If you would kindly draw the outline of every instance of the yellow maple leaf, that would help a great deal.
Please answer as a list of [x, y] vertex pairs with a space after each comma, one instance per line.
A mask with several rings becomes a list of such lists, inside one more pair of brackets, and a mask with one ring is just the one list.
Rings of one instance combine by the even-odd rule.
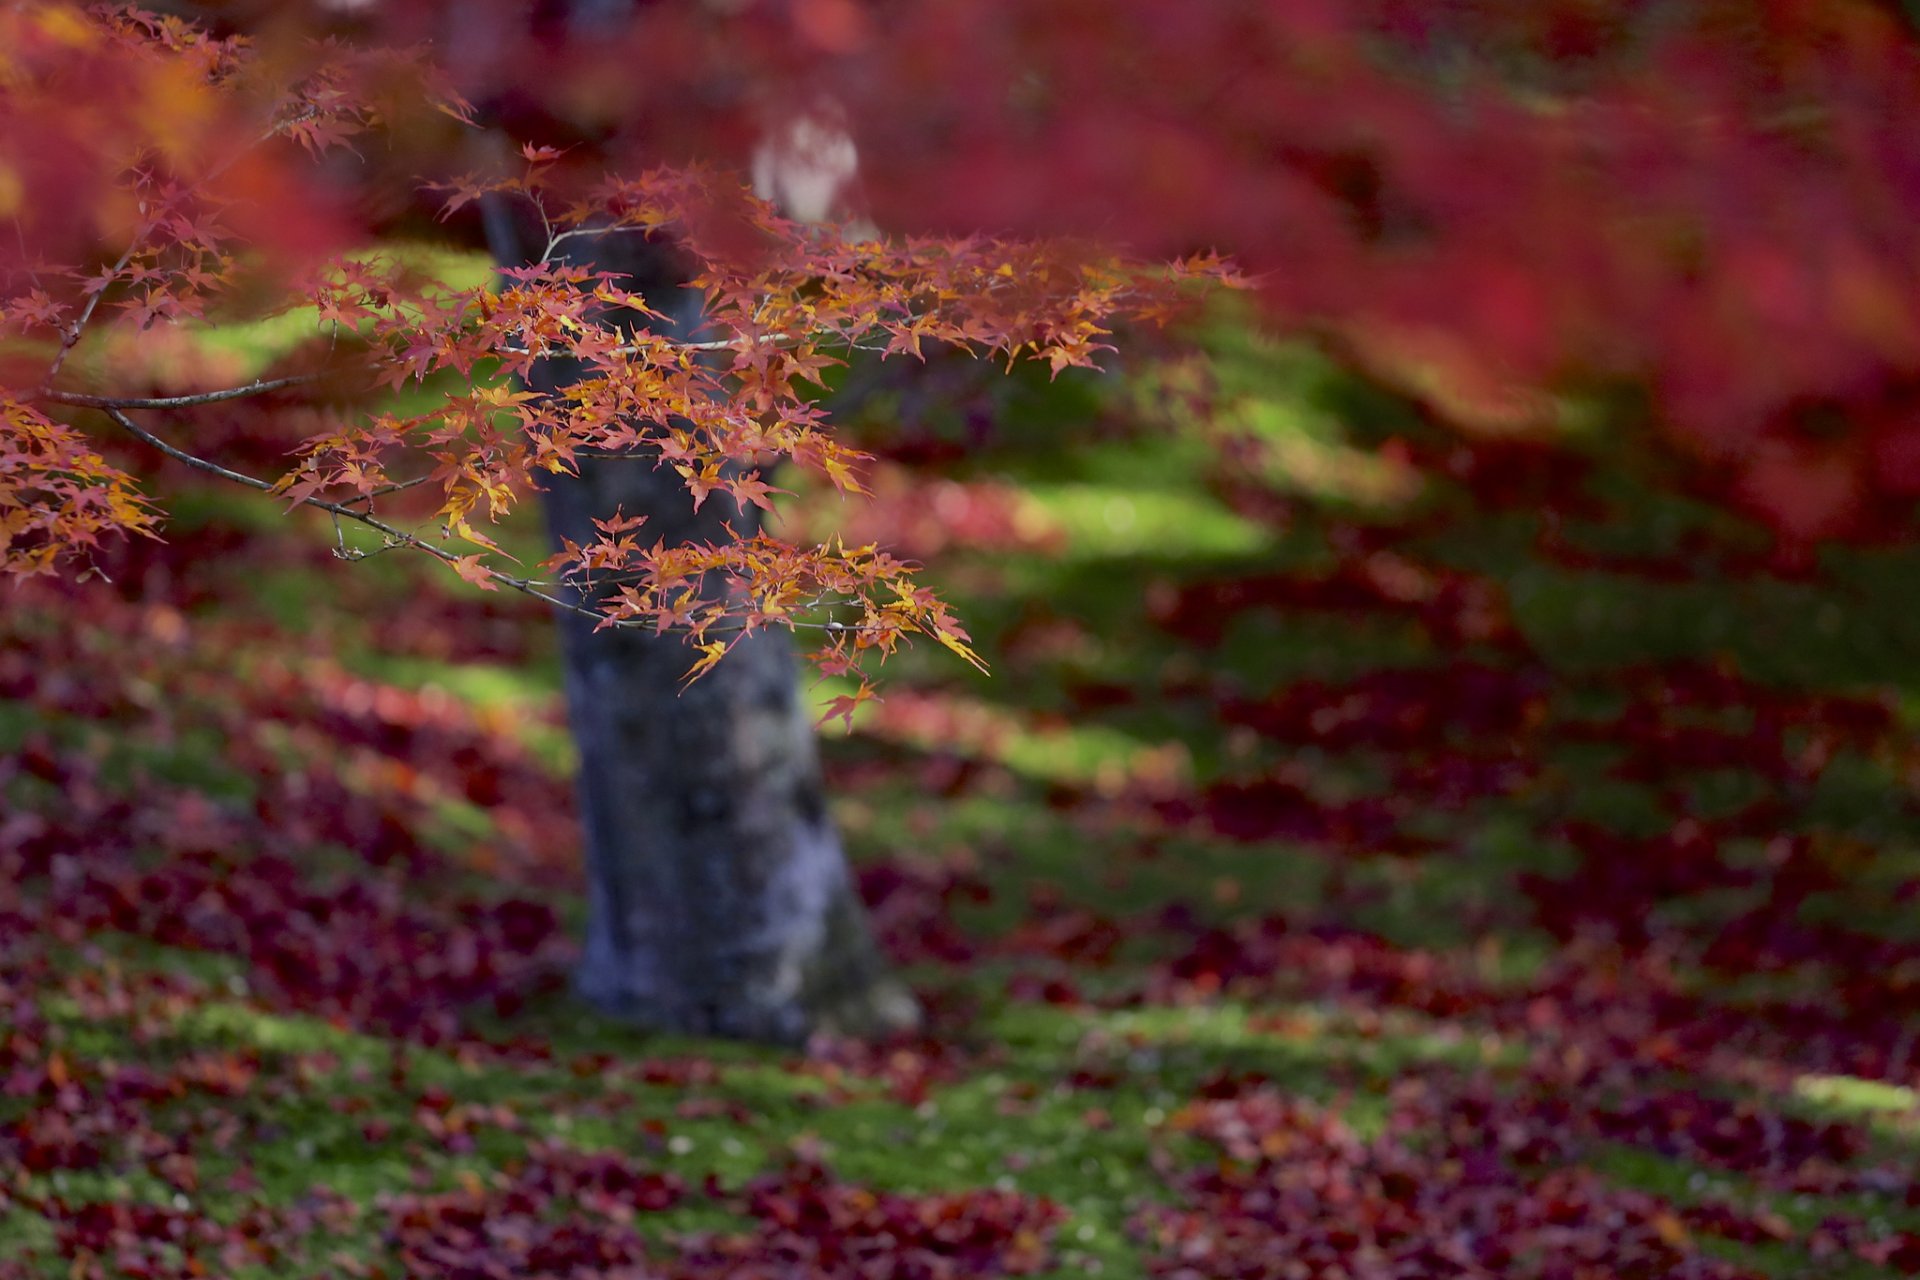
[[969, 646], [957, 637], [943, 630], [936, 630], [932, 633], [940, 643], [961, 657], [984, 674], [990, 674], [987, 666]]
[[683, 678], [683, 688], [693, 683], [713, 668], [728, 651], [728, 645], [722, 641], [712, 641], [693, 645], [703, 656], [695, 662]]

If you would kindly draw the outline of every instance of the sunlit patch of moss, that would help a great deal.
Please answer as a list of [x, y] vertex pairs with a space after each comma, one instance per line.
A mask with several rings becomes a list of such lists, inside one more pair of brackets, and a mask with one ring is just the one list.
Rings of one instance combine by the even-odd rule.
[[450, 662], [393, 655], [367, 656], [357, 665], [368, 676], [411, 689], [441, 688], [478, 710], [500, 713], [515, 724], [550, 717], [557, 709], [560, 673], [546, 666], [510, 666], [488, 662]]
[[486, 810], [463, 797], [437, 791], [428, 801], [417, 832], [423, 844], [449, 854], [457, 854], [478, 842], [485, 841], [495, 833], [493, 820]]
[[1920, 1133], [1920, 1091], [1886, 1082], [1847, 1076], [1821, 1075], [1802, 1075], [1794, 1081], [1794, 1091], [1796, 1095], [1838, 1116], [1851, 1117], [1891, 1118]]
[[1179, 780], [1181, 756], [1166, 757], [1164, 743], [1146, 742], [1118, 728], [1091, 724], [1066, 726], [1035, 733], [1017, 735], [1008, 742], [1001, 757], [1008, 766], [1030, 777], [1052, 781], [1113, 783], [1112, 790], [1119, 791], [1129, 779], [1149, 769], [1173, 783]]
[[[55, 1254], [58, 1238], [56, 1225], [43, 1215], [19, 1210], [10, 1206], [8, 1210], [0, 1213], [0, 1254], [24, 1266], [38, 1266], [38, 1274], [53, 1276], [65, 1274], [68, 1264], [62, 1264]], [[29, 1182], [27, 1189], [31, 1195], [36, 1187]]]
[[[1319, 1097], [1340, 1096], [1356, 1080], [1381, 1083], [1416, 1066], [1441, 1063], [1473, 1068], [1524, 1062], [1522, 1047], [1402, 1010], [1367, 1015], [1365, 1035], [1358, 1032], [1355, 1015], [1338, 1007], [1315, 1004], [1251, 1005], [1235, 999], [1176, 1008], [1154, 1006], [1111, 1012], [1056, 1009], [1048, 1005], [1010, 1004], [993, 1013], [994, 1038], [1012, 1052], [1014, 1063], [1059, 1073], [1059, 1063], [1094, 1058], [1120, 1073], [1128, 1088], [1151, 1088], [1160, 1106], [1187, 1101], [1207, 1077], [1219, 1072], [1243, 1073], [1285, 1089]], [[1352, 1099], [1349, 1119], [1364, 1126], [1375, 1099]]]
[[356, 1033], [315, 1017], [278, 1014], [238, 1001], [217, 1000], [193, 1006], [183, 1012], [176, 1027], [179, 1034], [192, 1041], [248, 1047], [271, 1053], [290, 1054], [326, 1052], [361, 1061], [385, 1060], [387, 1046], [377, 1038]]
[[1023, 487], [1023, 499], [1033, 503], [1067, 534], [1067, 542], [1060, 555], [1070, 558], [1094, 547], [1101, 556], [1127, 555], [1150, 551], [1165, 556], [1215, 557], [1247, 554], [1261, 549], [1269, 539], [1264, 528], [1201, 496], [1170, 491], [1076, 482], [1036, 482]]
[[1363, 384], [1308, 343], [1278, 339], [1229, 305], [1200, 334], [1206, 355], [1199, 383], [1211, 384], [1212, 394], [1196, 398], [1188, 393], [1196, 371], [1192, 357], [1152, 366], [1134, 379], [1133, 390], [1141, 417], [1174, 432], [1197, 437], [1231, 437], [1242, 443], [1243, 461], [1272, 490], [1298, 495], [1329, 511], [1394, 511], [1418, 503], [1427, 487], [1419, 475], [1378, 450], [1384, 438], [1421, 433], [1425, 425], [1405, 401]]
[[82, 1014], [78, 1002], [65, 995], [49, 994], [42, 999], [42, 1007], [49, 1024], [46, 1037], [48, 1047], [74, 1059], [83, 1060], [111, 1059], [124, 1050], [127, 1042], [125, 1027], [117, 1023], [89, 1018]]
[[1407, 509], [1422, 497], [1427, 481], [1410, 465], [1368, 448], [1358, 448], [1346, 442], [1344, 430], [1330, 428], [1327, 418], [1303, 413], [1297, 402], [1249, 398], [1229, 407], [1215, 426], [1246, 441], [1241, 447], [1255, 476], [1274, 492], [1303, 496], [1332, 511], [1393, 512]]
[[954, 694], [900, 695], [925, 707], [925, 716], [890, 717], [885, 708], [857, 711], [855, 724], [864, 737], [925, 750], [937, 749], [1001, 764], [1035, 781], [1093, 785], [1115, 795], [1133, 781], [1148, 777], [1164, 787], [1183, 781], [1187, 771], [1185, 747], [1175, 742], [1145, 740], [1116, 725], [1054, 721], [1042, 726], [989, 701]]

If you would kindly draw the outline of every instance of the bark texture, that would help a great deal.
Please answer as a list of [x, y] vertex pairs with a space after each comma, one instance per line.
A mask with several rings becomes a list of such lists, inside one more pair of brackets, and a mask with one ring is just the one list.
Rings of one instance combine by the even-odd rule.
[[[799, 677], [788, 632], [762, 632], [744, 640], [698, 683], [681, 688], [694, 654], [680, 638], [631, 629], [596, 631], [588, 618], [565, 614], [560, 621], [570, 717], [581, 760], [579, 783], [591, 906], [576, 987], [591, 1003], [619, 1017], [660, 1030], [792, 1043], [819, 1031], [866, 1036], [912, 1027], [919, 1012], [904, 986], [885, 974], [826, 804], [812, 725], [799, 696]], [[595, 534], [590, 522], [619, 510], [649, 517], [643, 534], [669, 542], [725, 537], [724, 520], [745, 534], [755, 522], [718, 494], [698, 514], [677, 475], [645, 458], [584, 460], [578, 477], [554, 476], [546, 485], [545, 507], [552, 535], [585, 542]], [[573, 242], [575, 258], [630, 275], [629, 285], [688, 328], [699, 310], [696, 296], [682, 288], [670, 251], [628, 234]], [[532, 258], [525, 230], [497, 209], [488, 219], [496, 258], [517, 263]], [[561, 386], [578, 371], [553, 361], [533, 380], [536, 390]]]

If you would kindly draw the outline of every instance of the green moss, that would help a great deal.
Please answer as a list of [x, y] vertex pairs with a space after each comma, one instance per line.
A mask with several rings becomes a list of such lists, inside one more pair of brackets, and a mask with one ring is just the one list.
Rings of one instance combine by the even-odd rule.
[[1138, 487], [1077, 482], [1028, 484], [1022, 494], [1065, 531], [1069, 540], [1065, 554], [1072, 557], [1078, 547], [1102, 556], [1126, 556], [1150, 551], [1162, 556], [1224, 557], [1255, 553], [1268, 542], [1263, 528], [1231, 513], [1203, 496]]
[[1837, 1116], [1906, 1120], [1920, 1127], [1920, 1091], [1883, 1082], [1846, 1076], [1806, 1075], [1795, 1080], [1795, 1094]]
[[176, 1030], [188, 1041], [243, 1046], [277, 1054], [330, 1052], [350, 1059], [368, 1062], [385, 1059], [386, 1049], [378, 1038], [351, 1033], [318, 1018], [278, 1015], [238, 1002], [213, 1002], [196, 1005], [183, 1013]]
[[[888, 664], [886, 678], [1004, 725], [983, 784], [954, 797], [930, 795], [914, 764], [969, 744], [914, 738], [864, 711], [828, 753], [901, 767], [834, 802], [855, 857], [944, 858], [974, 868], [992, 894], [952, 906], [962, 929], [988, 940], [1022, 925], [1034, 892], [1113, 917], [1127, 932], [1112, 968], [1070, 970], [1082, 992], [1121, 990], [1188, 940], [1144, 925], [1165, 903], [1184, 903], [1203, 926], [1268, 917], [1366, 929], [1401, 947], [1434, 949], [1496, 988], [1519, 989], [1557, 955], [1517, 880], [1573, 873], [1576, 853], [1552, 831], [1570, 818], [1653, 839], [1672, 827], [1676, 789], [1687, 813], [1732, 814], [1776, 789], [1759, 776], [1718, 769], [1648, 786], [1611, 777], [1625, 751], [1603, 743], [1551, 745], [1529, 790], [1408, 813], [1404, 830], [1435, 845], [1419, 858], [1166, 832], [1124, 796], [1057, 811], [1046, 800], [1058, 783], [1099, 794], [1141, 752], [1173, 749], [1197, 785], [1276, 769], [1326, 804], [1392, 794], [1397, 758], [1262, 741], [1220, 726], [1213, 695], [1257, 699], [1305, 681], [1514, 656], [1439, 643], [1414, 620], [1381, 612], [1285, 611], [1255, 602], [1228, 619], [1164, 617], [1179, 589], [1208, 580], [1330, 572], [1351, 529], [1442, 516], [1409, 552], [1490, 577], [1549, 675], [1552, 720], [1605, 722], [1630, 708], [1609, 674], [1641, 662], [1723, 663], [1783, 688], [1894, 693], [1920, 725], [1919, 624], [1909, 602], [1920, 559], [1914, 549], [1834, 551], [1820, 581], [1722, 577], [1704, 563], [1691, 583], [1568, 567], [1540, 554], [1541, 512], [1484, 512], [1460, 486], [1436, 479], [1393, 501], [1378, 499], [1378, 445], [1390, 438], [1438, 440], [1413, 407], [1308, 352], [1225, 322], [1211, 332], [1223, 421], [1168, 424], [1169, 370], [1141, 376], [1152, 429], [1113, 439], [1118, 380], [1022, 375], [992, 391], [1012, 428], [956, 469], [1024, 487], [1034, 511], [1065, 534], [1058, 551], [952, 555], [927, 574], [953, 597], [995, 673], [979, 679], [930, 645]], [[1006, 980], [1058, 962], [1029, 954], [912, 975], [980, 1011], [954, 1038], [964, 1061], [910, 1105], [881, 1079], [807, 1072], [781, 1052], [640, 1034], [556, 992], [509, 1016], [474, 1012], [481, 1034], [545, 1042], [546, 1062], [410, 1046], [250, 1003], [245, 962], [106, 934], [55, 955], [61, 973], [106, 966], [179, 975], [193, 997], [171, 1025], [139, 1029], [49, 993], [50, 1041], [72, 1060], [156, 1063], [229, 1048], [260, 1062], [261, 1085], [218, 1104], [247, 1127], [236, 1150], [200, 1153], [203, 1207], [233, 1217], [254, 1200], [287, 1205], [321, 1182], [360, 1200], [501, 1169], [542, 1136], [736, 1184], [814, 1148], [847, 1180], [913, 1193], [1001, 1185], [1065, 1205], [1058, 1275], [1142, 1276], [1145, 1265], [1125, 1226], [1139, 1205], [1169, 1196], [1151, 1152], [1204, 1158], [1166, 1122], [1213, 1075], [1244, 1073], [1333, 1107], [1363, 1132], [1379, 1125], [1386, 1085], [1432, 1066], [1499, 1073], [1520, 1067], [1532, 1045], [1410, 1013], [1249, 998], [1102, 1012], [1007, 1000]], [[335, 647], [342, 666], [368, 679], [447, 694], [502, 721], [555, 773], [571, 769], [555, 664], [458, 663], [374, 652], [364, 638], [368, 613], [419, 589], [471, 593], [416, 557], [378, 556], [354, 565], [215, 572], [206, 616], [258, 616]], [[1844, 750], [1824, 770], [1792, 825], [1817, 833], [1841, 883], [1805, 900], [1802, 919], [1910, 938], [1916, 929], [1899, 891], [1920, 873], [1920, 828], [1897, 764]], [[1701, 533], [1736, 551], [1765, 553], [1765, 537], [1741, 520], [1662, 489], [1659, 467], [1619, 442], [1617, 406], [1597, 396], [1561, 414], [1597, 463], [1587, 493], [1627, 519], [1562, 519], [1555, 537], [1595, 556], [1680, 556]], [[170, 740], [0, 704], [0, 750], [42, 731], [61, 747], [98, 752], [109, 788], [156, 782], [242, 807], [253, 793], [216, 733], [189, 727]], [[1806, 1077], [1770, 1108], [1865, 1121], [1891, 1163], [1914, 1157], [1913, 1092], [1851, 1077]], [[175, 529], [227, 522], [256, 536], [332, 539], [331, 526], [237, 493], [194, 489], [172, 502]], [[1268, 450], [1248, 475], [1288, 500], [1288, 523], [1252, 522], [1219, 498], [1203, 427], [1229, 426]], [[1746, 1181], [1621, 1146], [1596, 1162], [1606, 1177], [1669, 1197], [1766, 1198]], [[1654, 925], [1707, 932], [1769, 894], [1769, 853], [1757, 838], [1725, 850], [1753, 884], [1659, 903]], [[1838, 975], [1816, 967], [1743, 978], [1678, 966], [1679, 988], [1729, 1002], [1822, 998]], [[427, 1138], [414, 1108], [425, 1087], [521, 1117], [522, 1133], [483, 1126], [465, 1154]], [[718, 1080], [689, 1089], [593, 1072], [583, 1054], [703, 1059], [718, 1065]], [[311, 317], [290, 314], [230, 328], [210, 340], [258, 368], [312, 332]], [[150, 1174], [93, 1172], [30, 1181], [76, 1198], [162, 1198], [175, 1192]], [[446, 797], [420, 833], [454, 854], [491, 831], [486, 810]], [[1707, 1239], [1698, 1245], [1774, 1275], [1807, 1274], [1814, 1261], [1795, 1248], [1740, 1249]], [[741, 1228], [729, 1211], [698, 1201], [647, 1221], [650, 1234]], [[0, 1213], [0, 1253], [53, 1261], [46, 1223]], [[1781, 1207], [1798, 1224], [1837, 1211], [1907, 1221], [1883, 1199], [1827, 1197]], [[368, 872], [350, 849], [299, 850], [319, 881]], [[545, 555], [545, 535], [529, 512], [502, 529], [507, 548], [531, 564]], [[52, 808], [62, 797], [37, 778], [7, 781], [7, 804]], [[484, 261], [424, 255], [419, 266], [448, 280], [484, 280]], [[1091, 681], [1134, 690], [1131, 703], [1089, 711], [1075, 691]], [[155, 1130], [183, 1133], [202, 1098], [155, 1105]], [[386, 1257], [372, 1222], [333, 1246], [362, 1261]], [[267, 724], [258, 741], [298, 764], [299, 739]], [[445, 387], [409, 387], [395, 409], [422, 413]], [[478, 875], [416, 889], [504, 892]], [[925, 429], [960, 442], [970, 430], [958, 412]], [[1754, 717], [1738, 710], [1698, 718], [1738, 734]], [[1027, 645], [1045, 627], [1079, 631], [1072, 645]], [[1219, 621], [1218, 643], [1188, 643], [1176, 633]], [[244, 1169], [262, 1189], [242, 1195], [225, 1180]], [[20, 621], [58, 635], [66, 620]], [[577, 924], [579, 901], [552, 895]]]

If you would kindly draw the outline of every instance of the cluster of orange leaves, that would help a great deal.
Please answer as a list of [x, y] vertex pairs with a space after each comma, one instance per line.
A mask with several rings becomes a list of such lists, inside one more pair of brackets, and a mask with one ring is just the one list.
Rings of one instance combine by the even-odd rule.
[[[921, 634], [978, 663], [946, 606], [913, 581], [913, 567], [870, 547], [791, 546], [761, 532], [711, 544], [664, 546], [636, 534], [643, 517], [612, 514], [591, 546], [566, 545], [537, 578], [517, 576], [486, 526], [508, 514], [542, 472], [572, 473], [591, 455], [645, 456], [680, 475], [696, 509], [717, 492], [747, 511], [772, 506], [771, 468], [784, 463], [821, 474], [842, 492], [861, 493], [860, 456], [830, 435], [819, 397], [825, 371], [856, 348], [919, 357], [930, 344], [1062, 368], [1093, 365], [1117, 322], [1161, 320], [1192, 296], [1191, 279], [1232, 276], [1212, 257], [1150, 271], [1067, 243], [863, 238], [785, 220], [724, 173], [681, 169], [609, 177], [585, 190], [560, 182], [559, 150], [527, 144], [519, 172], [466, 178], [441, 187], [448, 212], [474, 201], [512, 203], [537, 214], [549, 240], [537, 263], [502, 270], [496, 285], [454, 289], [380, 253], [326, 191], [327, 159], [372, 131], [407, 128], [407, 113], [443, 113], [471, 127], [471, 111], [422, 58], [323, 42], [267, 53], [239, 38], [211, 40], [174, 19], [40, 4], [0, 14], [6, 143], [0, 143], [0, 199], [38, 208], [54, 182], [89, 192], [86, 205], [54, 223], [23, 220], [19, 254], [1, 258], [0, 572], [41, 573], [84, 558], [106, 533], [154, 533], [158, 513], [85, 432], [113, 426], [185, 463], [373, 527], [386, 543], [426, 551], [479, 587], [512, 586], [600, 616], [603, 625], [642, 625], [689, 635], [705, 671], [738, 636], [769, 625], [820, 629], [819, 667], [861, 679], [845, 710], [871, 694], [859, 664]], [[304, 442], [289, 474], [257, 479], [173, 445], [153, 415], [246, 398], [262, 384], [209, 389], [164, 403], [89, 360], [67, 360], [117, 333], [279, 314], [299, 315], [329, 354], [308, 377], [394, 390], [431, 379], [438, 394], [426, 412], [337, 419]], [[580, 264], [578, 250], [621, 234], [669, 237], [694, 265], [705, 308], [695, 331], [672, 321], [618, 276]], [[389, 525], [375, 507], [402, 489], [435, 494], [437, 537]], [[57, 121], [79, 140], [47, 165], [14, 143]], [[75, 114], [72, 94], [95, 83], [115, 85], [125, 100]], [[542, 380], [547, 361], [563, 361], [577, 376]]]
[[156, 519], [151, 505], [141, 496], [132, 477], [106, 460], [85, 436], [9, 396], [0, 396], [0, 433], [4, 433], [4, 447], [0, 449], [0, 561], [11, 574], [26, 575], [51, 572], [62, 555], [97, 547], [104, 534], [151, 531]]

